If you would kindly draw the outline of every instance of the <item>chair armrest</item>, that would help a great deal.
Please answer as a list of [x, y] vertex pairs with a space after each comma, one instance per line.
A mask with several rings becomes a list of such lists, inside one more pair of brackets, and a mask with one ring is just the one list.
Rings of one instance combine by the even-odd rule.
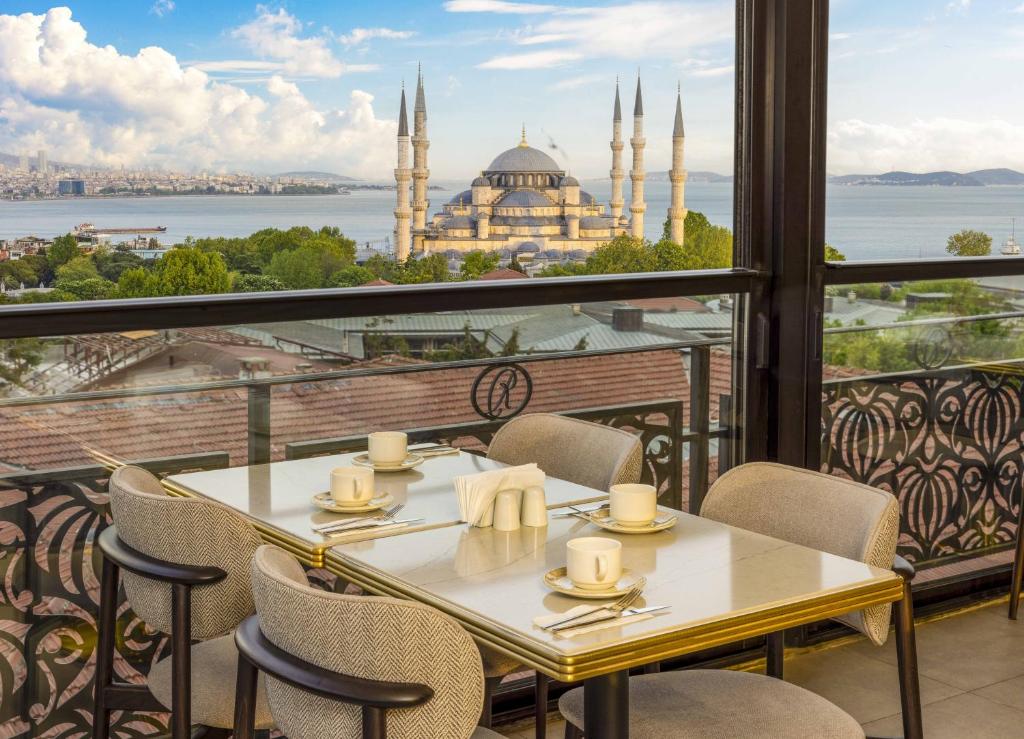
[[900, 555], [895, 555], [892, 569], [907, 581], [912, 581], [914, 578], [916, 573], [915, 569], [911, 563]]
[[421, 705], [434, 696], [433, 689], [423, 684], [376, 681], [346, 675], [322, 668], [307, 662], [277, 647], [261, 632], [258, 615], [252, 615], [243, 621], [235, 631], [235, 642], [240, 655], [264, 673], [298, 688], [347, 703], [384, 709], [409, 708]]
[[140, 576], [169, 583], [195, 586], [212, 584], [223, 580], [227, 574], [224, 570], [211, 566], [196, 566], [173, 563], [151, 557], [131, 548], [119, 538], [116, 527], [112, 525], [107, 527], [98, 537], [98, 544], [105, 557], [109, 559], [122, 569]]

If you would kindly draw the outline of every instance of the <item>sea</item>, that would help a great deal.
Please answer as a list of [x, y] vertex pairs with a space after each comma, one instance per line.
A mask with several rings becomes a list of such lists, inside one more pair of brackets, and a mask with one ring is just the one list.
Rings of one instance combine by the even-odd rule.
[[[138, 228], [164, 226], [161, 243], [178, 244], [187, 237], [244, 236], [264, 228], [336, 226], [359, 243], [380, 247], [392, 232], [395, 195], [394, 190], [353, 190], [349, 194], [285, 196], [170, 196], [12, 201], [0, 201], [0, 240], [29, 235], [52, 237], [69, 231], [76, 225], [88, 222], [102, 228]], [[827, 196], [826, 240], [852, 260], [909, 259], [944, 256], [947, 236], [965, 228], [981, 230], [993, 237], [993, 252], [1009, 237], [1014, 219], [1024, 233], [1024, 187], [920, 187], [828, 185]], [[733, 227], [733, 184], [689, 182], [686, 188], [686, 206], [703, 213], [715, 224]], [[659, 239], [669, 202], [670, 182], [649, 180], [646, 184], [647, 207], [646, 236]], [[467, 187], [466, 183], [440, 182], [429, 194], [432, 212]], [[606, 204], [610, 196], [610, 180], [582, 182], [584, 189]]]

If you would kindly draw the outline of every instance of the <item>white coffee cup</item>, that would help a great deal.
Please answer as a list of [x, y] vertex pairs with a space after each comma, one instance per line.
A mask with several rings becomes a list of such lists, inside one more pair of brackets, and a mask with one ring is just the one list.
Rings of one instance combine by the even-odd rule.
[[576, 587], [587, 590], [602, 590], [609, 589], [618, 581], [622, 574], [621, 559], [621, 543], [617, 540], [600, 537], [582, 537], [567, 541], [567, 575]]
[[617, 484], [610, 488], [610, 517], [618, 522], [629, 525], [637, 525], [648, 524], [657, 517], [657, 491], [654, 486], [643, 484]]
[[372, 469], [354, 466], [334, 468], [331, 473], [331, 494], [336, 504], [343, 505], [355, 505], [368, 503], [374, 497], [374, 474]]
[[368, 457], [372, 463], [383, 465], [397, 465], [403, 463], [407, 456], [407, 434], [403, 432], [391, 431], [382, 431], [368, 434]]

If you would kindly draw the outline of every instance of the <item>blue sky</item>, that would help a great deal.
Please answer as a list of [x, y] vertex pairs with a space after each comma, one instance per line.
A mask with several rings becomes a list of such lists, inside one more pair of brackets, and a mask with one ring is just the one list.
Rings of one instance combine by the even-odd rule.
[[[510, 0], [432, 0], [417, 2], [292, 2], [262, 5], [234, 0], [81, 1], [64, 8], [48, 3], [0, 0], [0, 151], [48, 149], [53, 159], [184, 169], [276, 171], [311, 167], [371, 178], [388, 178], [393, 165], [395, 124], [401, 81], [414, 85], [417, 63], [422, 63], [427, 86], [432, 172], [442, 178], [465, 178], [486, 166], [496, 153], [515, 144], [524, 121], [532, 144], [558, 143], [561, 163], [580, 176], [607, 176], [613, 82], [621, 75], [627, 119], [638, 67], [643, 75], [648, 168], [667, 169], [675, 86], [682, 85], [687, 126], [687, 167], [728, 172], [732, 165], [734, 22], [729, 0], [578, 2], [517, 2]], [[836, 172], [1008, 166], [1024, 169], [1024, 107], [1017, 82], [1024, 48], [1024, 0], [832, 0], [829, 169]]]

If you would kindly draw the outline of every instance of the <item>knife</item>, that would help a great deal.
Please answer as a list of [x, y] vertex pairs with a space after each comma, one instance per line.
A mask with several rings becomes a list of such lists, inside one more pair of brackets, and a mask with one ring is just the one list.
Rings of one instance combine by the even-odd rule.
[[548, 627], [548, 630], [556, 633], [565, 630], [573, 629], [610, 620], [622, 618], [665, 610], [671, 606], [648, 606], [650, 607], [634, 608], [627, 609], [619, 613], [606, 613], [602, 615], [596, 614], [592, 617], [584, 615], [568, 624], [560, 626]]
[[423, 521], [423, 517], [416, 518], [393, 520], [381, 520], [369, 521], [356, 525], [340, 526], [342, 527], [316, 531], [325, 536], [336, 535], [353, 531], [359, 531], [397, 524], [405, 524]]

